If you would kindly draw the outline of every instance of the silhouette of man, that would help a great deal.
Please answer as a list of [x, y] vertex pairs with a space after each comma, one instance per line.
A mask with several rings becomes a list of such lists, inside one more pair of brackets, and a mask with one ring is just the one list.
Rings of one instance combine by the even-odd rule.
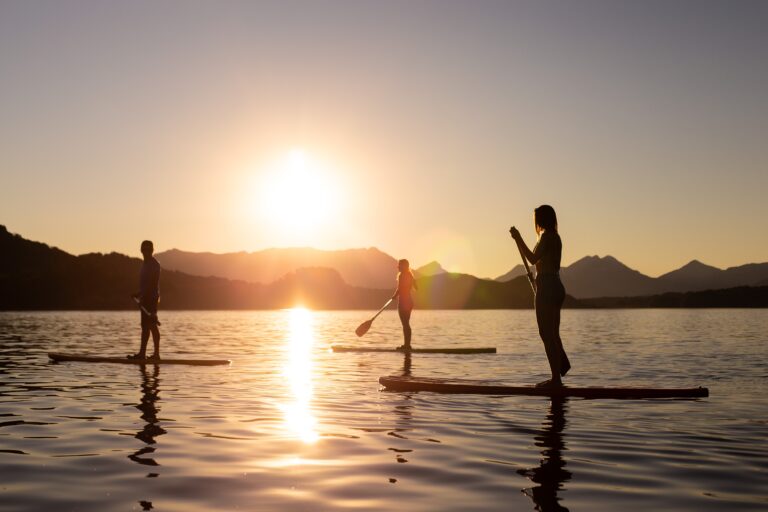
[[152, 334], [154, 348], [154, 352], [150, 358], [156, 360], [160, 358], [160, 335], [158, 327], [157, 309], [159, 298], [159, 289], [160, 265], [153, 256], [154, 249], [152, 241], [146, 240], [141, 243], [141, 250], [144, 260], [140, 273], [140, 291], [132, 296], [139, 302], [141, 318], [141, 345], [138, 353], [128, 357], [134, 359], [146, 359], [146, 349], [150, 333]]

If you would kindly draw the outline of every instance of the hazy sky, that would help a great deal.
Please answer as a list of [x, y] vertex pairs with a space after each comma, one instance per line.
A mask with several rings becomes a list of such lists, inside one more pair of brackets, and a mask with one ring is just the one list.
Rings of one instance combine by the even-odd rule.
[[519, 262], [507, 230], [514, 222], [532, 244], [532, 208], [546, 202], [557, 208], [564, 245], [564, 265], [590, 254], [612, 255], [639, 271], [655, 276], [695, 259], [721, 267], [768, 260], [768, 2], [762, 1], [484, 1], [276, 2], [6, 1], [0, 1], [0, 222], [10, 230], [74, 253], [117, 251], [137, 255], [140, 240], [151, 237], [158, 248], [221, 252], [293, 245], [338, 248], [374, 246], [419, 265], [435, 258], [451, 269], [495, 277]]

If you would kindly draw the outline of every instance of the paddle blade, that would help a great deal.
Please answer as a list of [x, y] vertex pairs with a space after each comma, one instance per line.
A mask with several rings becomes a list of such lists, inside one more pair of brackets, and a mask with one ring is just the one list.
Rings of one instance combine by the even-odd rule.
[[358, 337], [361, 337], [366, 334], [372, 325], [373, 321], [373, 319], [371, 319], [359, 325], [355, 332]]

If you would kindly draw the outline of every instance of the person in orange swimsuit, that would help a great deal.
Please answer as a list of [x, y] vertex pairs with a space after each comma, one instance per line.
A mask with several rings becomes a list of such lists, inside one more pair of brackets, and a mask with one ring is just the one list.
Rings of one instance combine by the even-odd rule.
[[397, 287], [391, 299], [398, 298], [398, 312], [403, 327], [404, 343], [397, 349], [407, 351], [411, 350], [411, 343], [412, 331], [410, 325], [410, 318], [414, 306], [413, 299], [411, 295], [411, 289], [417, 289], [415, 279], [407, 259], [401, 259], [398, 263]]

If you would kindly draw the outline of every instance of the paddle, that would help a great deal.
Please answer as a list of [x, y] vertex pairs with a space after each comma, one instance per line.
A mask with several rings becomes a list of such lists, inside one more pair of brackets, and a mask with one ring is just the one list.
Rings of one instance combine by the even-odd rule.
[[366, 321], [359, 325], [355, 332], [358, 337], [361, 337], [366, 334], [372, 325], [373, 321], [392, 303], [393, 299], [391, 297], [378, 312], [370, 319]]
[[527, 276], [530, 283], [535, 296], [536, 290], [535, 282], [531, 272], [526, 258], [523, 253], [522, 248], [518, 246], [519, 251], [524, 264]]
[[156, 324], [157, 326], [161, 326], [161, 323], [157, 317], [157, 315], [151, 313], [142, 305], [140, 301], [137, 297], [133, 297], [134, 301], [138, 304], [141, 310], [147, 315], [155, 318]]

